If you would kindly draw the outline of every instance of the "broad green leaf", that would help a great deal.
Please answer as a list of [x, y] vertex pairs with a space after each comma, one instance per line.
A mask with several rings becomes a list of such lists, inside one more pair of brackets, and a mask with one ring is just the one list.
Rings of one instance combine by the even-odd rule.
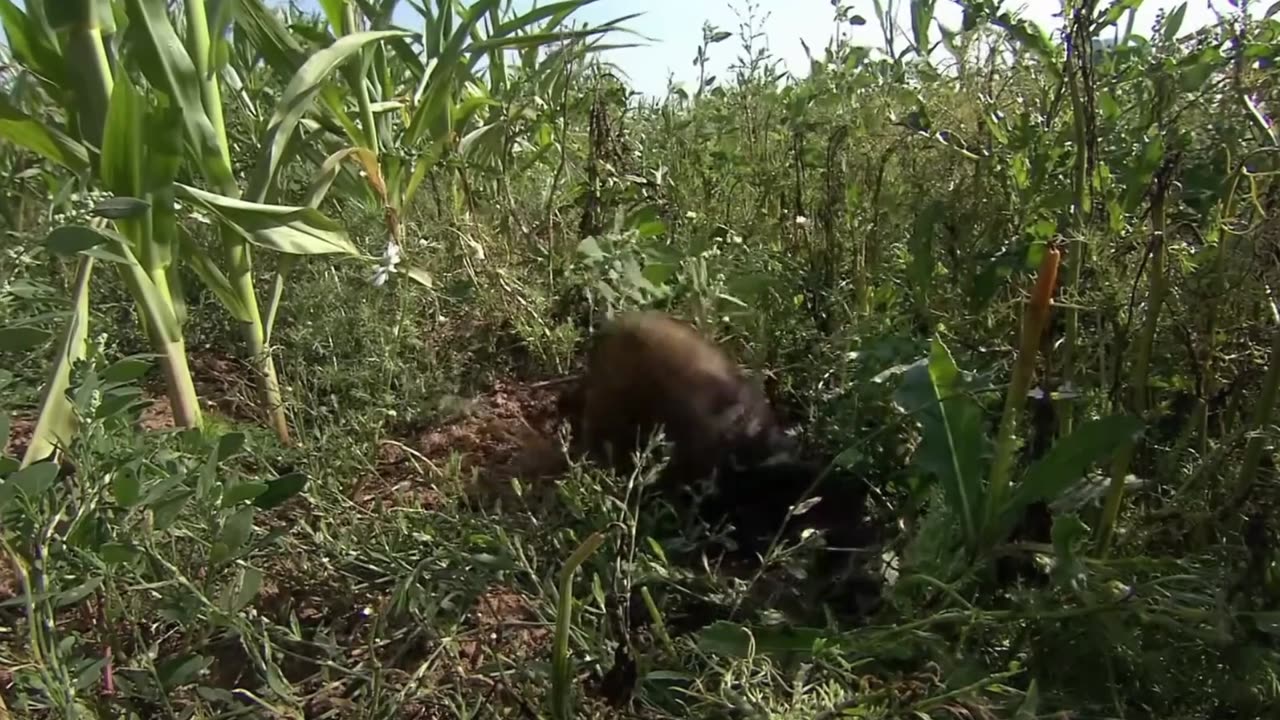
[[117, 244], [122, 243], [123, 239], [112, 234], [82, 225], [70, 225], [57, 227], [47, 235], [44, 244], [47, 250], [56, 254], [68, 256], [83, 252], [105, 243]]
[[1171, 11], [1166, 14], [1162, 30], [1162, 35], [1166, 41], [1171, 42], [1176, 39], [1178, 33], [1181, 28], [1187, 8], [1187, 3], [1183, 2]]
[[47, 380], [41, 392], [37, 423], [22, 462], [24, 466], [48, 456], [57, 448], [70, 446], [77, 422], [74, 410], [66, 396], [72, 365], [85, 355], [89, 320], [89, 285], [94, 263], [93, 258], [81, 256], [78, 261], [76, 278], [71, 297], [73, 311], [69, 317]]
[[90, 211], [92, 215], [112, 220], [133, 219], [143, 216], [150, 210], [151, 204], [145, 200], [134, 197], [112, 197], [97, 203]]
[[434, 289], [434, 281], [432, 276], [428, 271], [414, 266], [406, 265], [401, 265], [397, 270], [424, 287], [430, 289]]
[[199, 655], [182, 655], [158, 664], [156, 668], [157, 677], [161, 685], [168, 691], [172, 691], [182, 686], [192, 683], [206, 667], [212, 664], [212, 659]]
[[458, 145], [458, 153], [466, 158], [474, 158], [477, 150], [483, 148], [489, 152], [481, 157], [490, 157], [495, 149], [485, 140], [498, 141], [502, 138], [502, 124], [491, 123], [479, 127], [462, 137]]
[[112, 494], [117, 504], [126, 508], [132, 507], [138, 504], [141, 499], [141, 482], [137, 473], [127, 470], [119, 470], [113, 476], [111, 482]]
[[247, 438], [245, 434], [241, 432], [228, 432], [220, 437], [217, 445], [216, 454], [217, 462], [223, 462], [239, 453], [244, 448]]
[[312, 179], [302, 203], [307, 207], [318, 208], [342, 169], [343, 161], [354, 154], [363, 154], [369, 157], [364, 162], [372, 162], [376, 168], [377, 160], [369, 149], [358, 147], [349, 147], [337, 151], [329, 155], [320, 165]]
[[48, 83], [49, 88], [61, 88], [66, 87], [65, 64], [52, 29], [46, 25], [42, 26], [39, 6], [33, 7], [30, 15], [25, 13], [10, 0], [0, 0], [0, 21], [3, 25], [8, 47], [14, 58]]
[[450, 96], [469, 34], [483, 16], [499, 4], [500, 0], [478, 0], [468, 8], [459, 25], [434, 57], [435, 62], [429, 73], [418, 105], [406, 131], [406, 139], [409, 145], [417, 146], [430, 134], [430, 140], [435, 143], [445, 139], [451, 130], [449, 125], [452, 101]]
[[48, 127], [11, 104], [7, 98], [0, 94], [0, 138], [31, 151], [75, 173], [84, 172], [89, 166], [89, 155], [84, 146], [61, 131]]
[[255, 53], [259, 53], [270, 67], [277, 73], [284, 76], [293, 76], [305, 61], [307, 53], [283, 24], [275, 13], [261, 0], [239, 0], [235, 19], [238, 31], [244, 32]]
[[1092, 464], [1106, 460], [1117, 450], [1132, 440], [1134, 435], [1142, 431], [1144, 424], [1134, 417], [1123, 414], [1090, 420], [1079, 426], [1068, 436], [1057, 440], [1049, 451], [1029, 468], [1021, 482], [1016, 485], [1006, 508], [1002, 509], [1005, 527], [991, 530], [997, 534], [1010, 529], [1027, 506], [1038, 501], [1052, 501], [1081, 479]]
[[52, 487], [58, 476], [60, 468], [58, 462], [44, 461], [29, 465], [17, 471], [5, 479], [5, 483], [25, 495], [30, 499], [37, 499]]
[[147, 358], [156, 356], [148, 356], [140, 355], [123, 358], [109, 366], [102, 374], [104, 381], [111, 383], [123, 383], [132, 382], [144, 376], [153, 365]]
[[256, 507], [246, 506], [237, 511], [225, 520], [222, 527], [217, 540], [211, 549], [210, 562], [216, 566], [237, 555], [251, 536]]
[[177, 519], [195, 493], [187, 488], [166, 496], [153, 504], [152, 509], [155, 530], [160, 531], [168, 529]]
[[100, 548], [100, 552], [103, 562], [109, 565], [113, 565], [130, 563], [141, 556], [141, 551], [137, 548], [132, 546], [119, 543], [105, 543]]
[[982, 409], [973, 398], [964, 392], [957, 367], [944, 343], [936, 338], [932, 341], [928, 363], [913, 366], [905, 375], [895, 399], [909, 412], [917, 413], [923, 428], [923, 439], [915, 454], [915, 463], [940, 482], [949, 506], [961, 520], [967, 542], [972, 545], [978, 541], [981, 526], [980, 514], [984, 505], [985, 456], [989, 441], [984, 432]]
[[1100, 11], [1094, 19], [1094, 24], [1097, 29], [1104, 29], [1109, 27], [1115, 23], [1124, 13], [1138, 9], [1144, 0], [1113, 0], [1110, 6]]
[[80, 603], [100, 588], [103, 581], [103, 577], [92, 577], [84, 582], [66, 591], [60, 593], [54, 598], [53, 603], [56, 607], [62, 608], [76, 605]]
[[155, 49], [156, 67], [144, 67], [150, 80], [174, 99], [181, 108], [188, 138], [195, 151], [202, 173], [215, 187], [230, 188], [236, 185], [229, 163], [224, 154], [221, 141], [204, 108], [200, 78], [193, 62], [170, 20], [165, 0], [128, 0], [130, 20], [143, 29]]
[[305, 487], [308, 480], [307, 474], [300, 472], [293, 472], [279, 477], [273, 480], [267, 481], [267, 491], [253, 499], [253, 504], [260, 509], [268, 510], [279, 506], [302, 491]]
[[360, 250], [349, 240], [346, 231], [315, 208], [260, 204], [207, 192], [182, 184], [175, 184], [179, 197], [200, 207], [221, 220], [250, 242], [280, 252], [299, 255], [343, 254], [353, 256], [361, 256]]
[[237, 612], [244, 608], [256, 597], [262, 586], [263, 578], [262, 572], [252, 567], [244, 567], [241, 573], [234, 601], [229, 610], [233, 612]]
[[142, 156], [145, 151], [143, 135], [143, 119], [146, 111], [143, 98], [134, 86], [127, 73], [122, 73], [120, 78], [115, 82], [108, 109], [103, 135], [102, 151], [99, 167], [99, 176], [106, 189], [118, 196], [135, 197], [142, 193]]
[[302, 65], [286, 87], [267, 128], [247, 194], [253, 200], [263, 200], [277, 173], [286, 145], [299, 121], [332, 72], [367, 45], [385, 39], [410, 35], [404, 31], [373, 31], [350, 34], [340, 38], [327, 48], [313, 55]]
[[911, 0], [911, 20], [914, 42], [917, 52], [922, 56], [927, 56], [930, 49], [929, 40], [929, 27], [933, 20], [934, 11], [936, 0]]
[[1015, 41], [1033, 54], [1041, 63], [1041, 68], [1051, 75], [1055, 81], [1061, 81], [1062, 70], [1058, 56], [1058, 48], [1037, 24], [1007, 12], [1002, 12], [992, 19], [992, 24], [1005, 29]]
[[225, 492], [220, 503], [223, 508], [229, 508], [247, 501], [252, 500], [262, 495], [269, 489], [266, 483], [253, 481], [255, 482], [243, 482], [232, 487]]
[[234, 19], [237, 0], [208, 0], [207, 7], [208, 35], [210, 39], [209, 56], [206, 64], [212, 78], [229, 62], [230, 57], [229, 42], [227, 32]]
[[0, 352], [27, 352], [43, 344], [52, 336], [52, 332], [46, 329], [29, 326], [14, 326], [12, 327], [0, 328]]

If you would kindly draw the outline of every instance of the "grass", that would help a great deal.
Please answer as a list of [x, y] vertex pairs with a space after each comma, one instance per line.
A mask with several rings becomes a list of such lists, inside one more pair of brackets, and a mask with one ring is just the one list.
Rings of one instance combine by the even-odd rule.
[[[496, 157], [458, 152], [433, 169], [401, 218], [406, 261], [431, 282], [412, 282], [403, 270], [379, 288], [360, 258], [306, 257], [291, 270], [271, 341], [293, 441], [283, 445], [268, 428], [237, 324], [187, 266], [182, 269], [183, 332], [206, 427], [175, 430], [164, 381], [125, 285], [105, 270], [92, 284], [90, 348], [67, 393], [82, 425], [63, 462], [19, 467], [75, 268], [44, 248], [45, 235], [84, 207], [17, 172], [4, 188], [6, 245], [0, 264], [0, 377], [8, 436], [0, 483], [0, 717], [560, 718], [1263, 717], [1280, 700], [1273, 418], [1255, 405], [1272, 381], [1275, 189], [1263, 116], [1275, 110], [1275, 72], [1277, 21], [1221, 25], [1177, 42], [1160, 27], [1089, 66], [1004, 19], [984, 16], [944, 69], [841, 44], [809, 78], [772, 82], [773, 58], [748, 52], [732, 78], [657, 102], [631, 99], [608, 69], [576, 55], [553, 83], [505, 88], [507, 103], [535, 100]], [[779, 544], [757, 566], [701, 557], [707, 538], [650, 495], [651, 465], [623, 477], [566, 456], [556, 396], [579, 366], [589, 334], [612, 312], [652, 306], [695, 322], [761, 379], [786, 421], [869, 490], [868, 508], [838, 519], [874, 539], [845, 553], [862, 584], [814, 573], [817, 535]], [[373, 196], [333, 192], [320, 206], [368, 257], [383, 253], [389, 225]], [[1023, 316], [1047, 247], [1064, 250], [1048, 324], [1040, 343], [1019, 343]], [[229, 114], [236, 168], [252, 165], [254, 118]], [[1153, 228], [1164, 228], [1163, 304], [1149, 290]], [[990, 459], [1007, 436], [1008, 493], [988, 495]], [[260, 252], [255, 274], [259, 297], [268, 297], [279, 256]], [[1020, 345], [1031, 395], [1005, 399]], [[280, 193], [295, 203], [312, 167], [301, 160]], [[7, 146], [0, 155], [7, 168], [36, 167], [39, 158]], [[1112, 459], [1133, 441], [1124, 484], [1111, 484]], [[181, 223], [199, 243], [213, 243], [212, 228], [187, 216]], [[251, 91], [282, 85], [264, 70]], [[61, 181], [57, 168], [41, 166], [41, 182]], [[1251, 471], [1249, 442], [1265, 449]]]

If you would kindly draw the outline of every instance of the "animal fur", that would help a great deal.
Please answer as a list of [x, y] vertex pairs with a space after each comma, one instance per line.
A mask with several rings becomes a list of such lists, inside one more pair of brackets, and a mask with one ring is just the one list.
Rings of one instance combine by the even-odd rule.
[[[800, 458], [796, 442], [785, 433], [763, 391], [724, 352], [690, 326], [657, 311], [622, 314], [598, 333], [588, 354], [585, 372], [578, 386], [563, 397], [562, 408], [569, 417], [576, 447], [597, 463], [623, 473], [634, 470], [634, 453], [645, 448], [654, 430], [662, 427], [671, 452], [657, 487], [669, 497], [677, 497], [700, 482], [710, 479], [715, 490], [700, 508], [703, 518], [712, 524], [726, 518], [736, 527], [735, 540], [743, 550], [762, 550], [784, 520], [789, 509], [821, 473], [823, 465]], [[847, 525], [858, 523], [862, 508], [861, 482], [855, 504], [826, 502], [809, 513], [811, 519]]]

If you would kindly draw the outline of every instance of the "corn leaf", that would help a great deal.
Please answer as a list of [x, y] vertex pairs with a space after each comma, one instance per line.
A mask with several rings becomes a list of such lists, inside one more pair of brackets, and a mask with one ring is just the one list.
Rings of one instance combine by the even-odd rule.
[[262, 204], [215, 194], [181, 184], [175, 184], [178, 197], [203, 209], [227, 224], [248, 241], [279, 252], [298, 255], [344, 254], [351, 256], [361, 256], [359, 249], [352, 243], [341, 226], [314, 208]]
[[31, 151], [76, 173], [82, 172], [89, 167], [89, 156], [85, 147], [69, 136], [34, 119], [9, 102], [6, 98], [0, 96], [0, 138]]

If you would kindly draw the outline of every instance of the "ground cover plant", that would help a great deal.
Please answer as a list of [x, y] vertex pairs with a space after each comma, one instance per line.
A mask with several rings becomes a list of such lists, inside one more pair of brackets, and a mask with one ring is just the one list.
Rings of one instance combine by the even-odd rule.
[[[895, 27], [893, 2], [832, 3], [833, 26], [879, 24], [881, 50], [836, 39], [812, 52], [808, 76], [791, 77], [760, 41], [760, 7], [745, 2], [739, 28], [704, 27], [696, 83], [655, 100], [635, 94], [599, 51], [636, 41], [624, 17], [592, 27], [574, 19], [586, 0], [529, 5], [498, 0], [320, 0], [317, 11], [260, 0], [0, 0], [6, 42], [0, 96], [0, 426], [0, 717], [419, 718], [553, 717], [1017, 718], [1268, 717], [1280, 703], [1280, 568], [1276, 561], [1276, 399], [1280, 378], [1278, 105], [1280, 5], [1236, 3], [1217, 23], [1189, 33], [1178, 5], [1149, 28], [1133, 27], [1138, 0], [1065, 0], [1063, 33], [1050, 34], [992, 0], [966, 0], [960, 28], [938, 23], [933, 0], [902, 2], [911, 26]], [[858, 547], [827, 547], [821, 532], [782, 537], [755, 563], [705, 554], [712, 529], [689, 526], [648, 492], [653, 462], [624, 477], [567, 456], [559, 395], [572, 382], [591, 332], [614, 313], [656, 307], [694, 323], [754, 373], [807, 448], [834, 458], [843, 480], [863, 484], [867, 504], [829, 522], [863, 530]], [[735, 56], [730, 78], [707, 74], [715, 53]]]

